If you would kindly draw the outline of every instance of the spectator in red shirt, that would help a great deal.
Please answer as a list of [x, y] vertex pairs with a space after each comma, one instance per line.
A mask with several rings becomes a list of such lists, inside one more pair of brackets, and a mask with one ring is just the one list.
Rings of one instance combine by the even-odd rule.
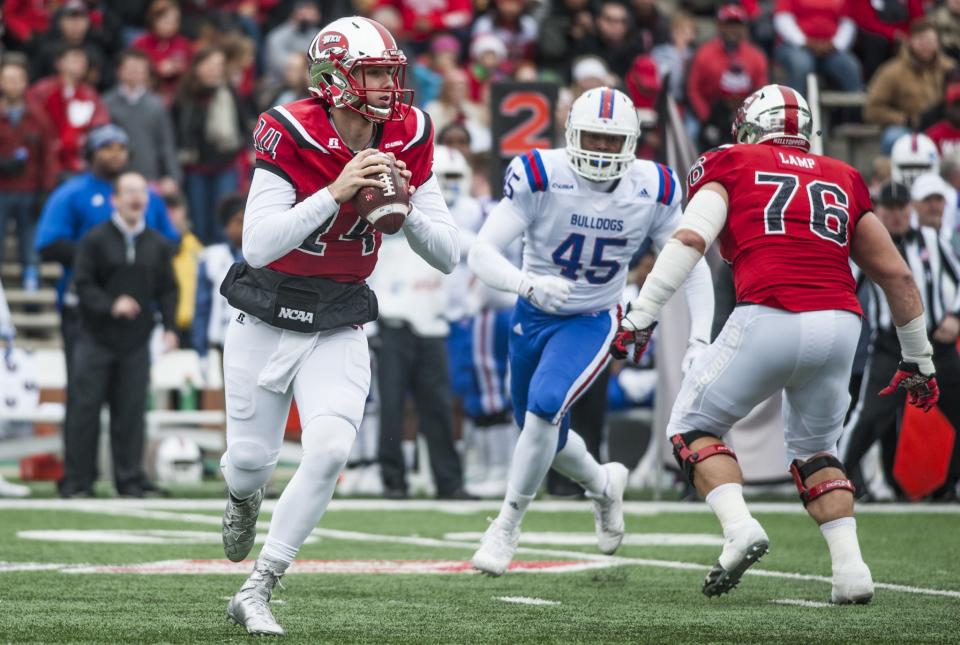
[[473, 15], [473, 3], [469, 0], [434, 0], [430, 2], [411, 2], [407, 0], [379, 0], [377, 6], [393, 6], [401, 13], [402, 29], [412, 51], [406, 52], [408, 57], [427, 53], [432, 38], [436, 33], [445, 31], [452, 33], [462, 42], [467, 42]]
[[944, 119], [929, 127], [925, 132], [936, 144], [941, 154], [941, 158], [960, 157], [960, 82], [956, 82], [947, 86], [945, 93]]
[[35, 222], [43, 195], [54, 187], [57, 174], [57, 145], [54, 131], [47, 117], [41, 110], [25, 101], [28, 78], [26, 59], [18, 60], [12, 55], [8, 55], [0, 68], [0, 265], [3, 261], [8, 218], [16, 220], [20, 259], [23, 266], [23, 284], [29, 291], [38, 288], [37, 258], [33, 241]]
[[132, 42], [132, 47], [144, 51], [150, 59], [155, 73], [159, 80], [159, 92], [169, 105], [176, 91], [178, 82], [188, 67], [193, 53], [193, 46], [190, 40], [179, 34], [181, 18], [180, 7], [172, 0], [155, 0], [148, 11], [147, 20], [148, 31]]
[[862, 64], [864, 81], [868, 81], [882, 64], [895, 56], [901, 40], [907, 35], [910, 23], [924, 14], [924, 0], [885, 0], [879, 3], [875, 0], [847, 0], [847, 14], [854, 20], [858, 31], [853, 51]]
[[[748, 16], [743, 7], [735, 3], [728, 3], [720, 7], [717, 14], [719, 36], [701, 46], [692, 61], [687, 81], [687, 95], [691, 110], [700, 123], [726, 122], [728, 131], [732, 115], [745, 97], [768, 82], [768, 65], [765, 55], [747, 40]], [[696, 140], [698, 132], [694, 131], [690, 136]], [[694, 125], [691, 130], [699, 130]]]
[[29, 45], [34, 37], [48, 31], [50, 22], [51, 6], [55, 4], [48, 0], [5, 0], [2, 13], [6, 30], [14, 40], [14, 44], [24, 48]]
[[88, 71], [88, 59], [84, 47], [77, 45], [66, 46], [58, 52], [55, 65], [58, 74], [37, 81], [27, 92], [27, 100], [46, 112], [59, 136], [60, 146], [59, 162], [63, 171], [73, 173], [81, 172], [87, 166], [82, 153], [88, 131], [97, 126], [109, 123], [109, 112], [94, 88], [83, 81]]
[[856, 35], [856, 26], [846, 12], [846, 0], [777, 0], [774, 17], [774, 27], [781, 42], [775, 50], [775, 58], [787, 73], [787, 85], [805, 95], [807, 88], [807, 75], [816, 72], [824, 74], [833, 87], [842, 91], [858, 91], [863, 89], [862, 73], [859, 62], [849, 51]]

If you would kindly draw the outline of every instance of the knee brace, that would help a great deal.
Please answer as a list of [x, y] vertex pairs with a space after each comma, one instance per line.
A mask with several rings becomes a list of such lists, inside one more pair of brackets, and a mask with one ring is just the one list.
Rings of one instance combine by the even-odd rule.
[[796, 458], [790, 465], [790, 471], [799, 492], [799, 496], [805, 507], [811, 502], [824, 494], [837, 490], [846, 490], [855, 494], [855, 486], [848, 478], [828, 480], [807, 488], [805, 482], [812, 474], [826, 468], [837, 468], [846, 475], [845, 470], [841, 462], [835, 456], [825, 453], [821, 453], [804, 462]]
[[700, 438], [707, 437], [720, 438], [710, 433], [695, 430], [680, 434], [676, 434], [670, 437], [674, 456], [685, 477], [692, 487], [693, 484], [693, 472], [695, 464], [716, 455], [725, 455], [737, 459], [734, 451], [723, 443], [710, 445], [693, 452], [688, 445]]

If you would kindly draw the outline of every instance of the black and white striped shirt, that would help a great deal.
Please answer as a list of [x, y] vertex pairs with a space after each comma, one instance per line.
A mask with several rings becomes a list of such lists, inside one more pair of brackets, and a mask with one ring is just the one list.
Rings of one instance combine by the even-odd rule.
[[[900, 238], [894, 237], [894, 241], [911, 270], [921, 296], [928, 333], [935, 331], [947, 314], [960, 315], [960, 262], [949, 247], [932, 227], [912, 228]], [[867, 310], [868, 321], [879, 343], [881, 336], [893, 335], [895, 341], [895, 329], [889, 305], [882, 289], [871, 282], [857, 268], [855, 272], [858, 290], [865, 282], [871, 290], [871, 303]]]

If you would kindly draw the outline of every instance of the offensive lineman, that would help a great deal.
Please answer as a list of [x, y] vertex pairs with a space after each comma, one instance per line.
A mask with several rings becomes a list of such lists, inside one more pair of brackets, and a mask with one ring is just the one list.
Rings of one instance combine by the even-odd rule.
[[[615, 553], [624, 535], [622, 500], [628, 472], [621, 463], [598, 464], [588, 452], [582, 438], [569, 428], [569, 409], [609, 362], [608, 347], [618, 330], [618, 307], [624, 290], [629, 260], [649, 235], [662, 248], [680, 221], [682, 192], [674, 172], [663, 165], [634, 158], [640, 127], [631, 99], [615, 89], [597, 88], [584, 93], [573, 104], [567, 124], [567, 148], [528, 152], [512, 161], [505, 174], [504, 197], [489, 215], [469, 253], [469, 266], [487, 286], [520, 295], [511, 323], [510, 348], [511, 390], [516, 422], [522, 429], [510, 467], [507, 492], [499, 515], [488, 528], [471, 562], [475, 568], [492, 575], [502, 575], [508, 567], [519, 542], [521, 520], [550, 467], [581, 484], [593, 500], [600, 551]], [[708, 342], [713, 313], [713, 291], [709, 268], [701, 261], [687, 280], [686, 293], [692, 319], [690, 360]], [[518, 269], [503, 256], [504, 249], [522, 234], [524, 242], [523, 267]]]
[[812, 122], [804, 97], [788, 87], [768, 84], [746, 99], [733, 124], [734, 143], [703, 154], [688, 176], [690, 199], [678, 229], [663, 249], [610, 350], [621, 359], [632, 344], [642, 352], [659, 311], [716, 238], [725, 259], [732, 264], [738, 305], [713, 344], [699, 355], [684, 380], [667, 428], [678, 464], [721, 521], [726, 542], [702, 589], [707, 596], [721, 595], [736, 586], [744, 571], [768, 551], [769, 538], [743, 502], [741, 472], [734, 453], [721, 439], [732, 425], [759, 403], [782, 389], [787, 460], [806, 510], [818, 524], [830, 550], [833, 576], [833, 603], [867, 603], [874, 596], [871, 573], [861, 556], [853, 513], [853, 489], [835, 452], [850, 398], [847, 387], [861, 326], [861, 314], [848, 261], [851, 257], [884, 292], [889, 300], [904, 358], [884, 395], [906, 388], [909, 402], [927, 411], [939, 398], [921, 301], [910, 272], [872, 208], [868, 191], [859, 173], [843, 162], [809, 153]]
[[317, 34], [309, 49], [312, 97], [276, 107], [261, 115], [254, 137], [257, 160], [245, 216], [243, 254], [247, 264], [234, 265], [221, 290], [241, 312], [231, 323], [226, 336], [224, 361], [227, 419], [227, 448], [220, 465], [230, 493], [223, 520], [223, 543], [228, 559], [241, 562], [253, 547], [264, 484], [276, 466], [291, 398], [296, 398], [302, 425], [303, 460], [277, 503], [266, 540], [249, 578], [228, 604], [228, 616], [252, 634], [284, 634], [268, 607], [272, 590], [324, 512], [353, 443], [370, 385], [370, 358], [362, 324], [376, 318], [375, 301], [365, 282], [376, 262], [382, 235], [356, 214], [349, 201], [362, 186], [382, 186], [372, 175], [387, 171], [383, 154], [392, 153], [415, 191], [403, 228], [410, 247], [434, 267], [448, 274], [460, 259], [458, 234], [432, 174], [433, 127], [425, 113], [410, 107], [411, 91], [402, 89], [406, 60], [389, 31], [373, 20], [352, 16], [332, 22]]

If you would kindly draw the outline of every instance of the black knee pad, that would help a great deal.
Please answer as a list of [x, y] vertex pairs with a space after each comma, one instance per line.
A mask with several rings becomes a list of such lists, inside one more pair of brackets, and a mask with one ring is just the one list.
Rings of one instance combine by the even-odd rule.
[[855, 486], [848, 478], [828, 480], [809, 488], [805, 484], [806, 480], [814, 473], [826, 468], [837, 468], [846, 475], [845, 469], [840, 461], [832, 455], [827, 453], [821, 453], [804, 462], [798, 459], [794, 460], [790, 466], [790, 471], [799, 492], [800, 498], [805, 506], [822, 495], [837, 490], [846, 490], [855, 494]]
[[673, 454], [685, 477], [692, 487], [693, 483], [693, 470], [695, 464], [716, 455], [725, 455], [737, 459], [734, 451], [723, 443], [715, 444], [693, 451], [689, 448], [689, 444], [700, 438], [707, 437], [720, 438], [711, 433], [696, 430], [680, 434], [675, 434], [669, 438], [673, 447]]

